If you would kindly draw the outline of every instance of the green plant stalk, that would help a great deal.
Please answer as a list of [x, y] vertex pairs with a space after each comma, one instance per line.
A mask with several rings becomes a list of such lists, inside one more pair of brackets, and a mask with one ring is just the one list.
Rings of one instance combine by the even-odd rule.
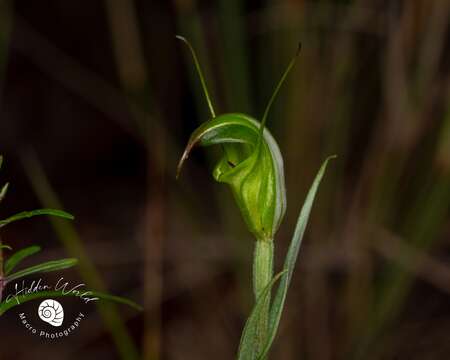
[[[253, 270], [253, 289], [255, 298], [255, 302], [257, 302], [264, 290], [273, 278], [273, 268], [274, 246], [273, 240], [257, 240], [255, 243]], [[270, 305], [270, 292], [263, 306], [262, 313], [258, 322], [256, 345], [258, 353], [263, 349], [268, 337], [268, 332]]]

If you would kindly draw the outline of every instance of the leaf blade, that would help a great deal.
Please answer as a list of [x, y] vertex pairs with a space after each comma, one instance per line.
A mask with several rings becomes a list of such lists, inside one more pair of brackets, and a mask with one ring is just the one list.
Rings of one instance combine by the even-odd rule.
[[70, 220], [74, 220], [74, 216], [66, 212], [61, 210], [51, 209], [38, 209], [31, 211], [24, 211], [2, 220], [0, 220], [0, 228], [5, 226], [13, 222], [24, 219], [30, 218], [36, 216], [40, 216], [45, 215], [54, 216]]
[[270, 312], [269, 321], [269, 339], [262, 353], [258, 358], [260, 360], [265, 359], [275, 338], [278, 328], [285, 302], [288, 289], [292, 276], [298, 256], [298, 254], [314, 200], [320, 183], [323, 177], [329, 161], [337, 156], [333, 155], [326, 159], [321, 166], [311, 186], [299, 215], [295, 230], [285, 259], [284, 268], [287, 273], [283, 278], [276, 293]]
[[273, 286], [282, 276], [286, 275], [287, 271], [282, 271], [273, 278], [268, 285], [264, 288], [249, 317], [247, 320], [242, 334], [238, 352], [238, 360], [251, 360], [256, 359], [258, 354], [256, 353], [257, 349], [254, 345], [258, 323], [259, 317], [264, 308], [264, 305], [269, 298], [271, 290]]
[[33, 266], [19, 271], [8, 276], [7, 276], [6, 280], [9, 282], [13, 281], [26, 276], [38, 273], [44, 272], [49, 272], [66, 269], [71, 267], [77, 264], [78, 260], [74, 258], [66, 258], [68, 259], [63, 259], [50, 261]]
[[5, 263], [4, 271], [5, 275], [8, 275], [21, 261], [30, 256], [40, 251], [42, 247], [34, 245], [36, 246], [31, 246], [20, 250], [15, 253], [8, 258]]

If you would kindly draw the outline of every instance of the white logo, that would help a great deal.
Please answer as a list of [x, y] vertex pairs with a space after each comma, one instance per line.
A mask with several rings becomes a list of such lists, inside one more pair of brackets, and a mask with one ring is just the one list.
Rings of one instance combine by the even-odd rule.
[[41, 320], [48, 323], [53, 326], [58, 327], [62, 325], [64, 318], [64, 311], [62, 305], [57, 301], [52, 299], [48, 299], [43, 301], [40, 305], [38, 310], [38, 314]]

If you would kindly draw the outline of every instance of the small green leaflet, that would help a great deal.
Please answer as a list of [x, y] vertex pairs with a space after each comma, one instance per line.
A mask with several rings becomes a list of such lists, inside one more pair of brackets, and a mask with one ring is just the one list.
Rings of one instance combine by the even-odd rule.
[[7, 276], [6, 280], [9, 282], [32, 274], [44, 272], [50, 272], [69, 268], [77, 264], [78, 260], [74, 258], [69, 258], [67, 259], [55, 260], [36, 265], [17, 272]]
[[31, 246], [29, 247], [28, 247], [18, 251], [9, 257], [7, 261], [5, 262], [4, 271], [5, 275], [8, 275], [13, 269], [15, 267], [23, 260], [27, 257], [32, 255], [40, 251], [42, 249], [38, 246]]
[[47, 215], [59, 217], [71, 220], [75, 218], [70, 214], [61, 210], [51, 209], [37, 209], [39, 210], [27, 211], [21, 212], [1, 221], [0, 219], [0, 228], [9, 224], [16, 221], [36, 216]]

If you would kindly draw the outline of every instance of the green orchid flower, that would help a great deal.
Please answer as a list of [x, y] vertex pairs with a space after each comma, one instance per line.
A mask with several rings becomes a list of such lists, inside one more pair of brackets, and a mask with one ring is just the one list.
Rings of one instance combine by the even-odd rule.
[[211, 113], [212, 119], [204, 123], [198, 128], [192, 134], [178, 166], [178, 173], [195, 145], [208, 146], [221, 144], [224, 151], [212, 174], [215, 180], [230, 186], [239, 208], [249, 230], [260, 241], [272, 241], [283, 219], [286, 209], [286, 193], [283, 161], [279, 147], [274, 138], [265, 126], [268, 113], [287, 75], [293, 66], [299, 51], [286, 69], [267, 106], [261, 123], [246, 114], [232, 113], [216, 116], [209, 95], [196, 55], [189, 43], [183, 37], [178, 37], [188, 45], [192, 53], [203, 87]]

